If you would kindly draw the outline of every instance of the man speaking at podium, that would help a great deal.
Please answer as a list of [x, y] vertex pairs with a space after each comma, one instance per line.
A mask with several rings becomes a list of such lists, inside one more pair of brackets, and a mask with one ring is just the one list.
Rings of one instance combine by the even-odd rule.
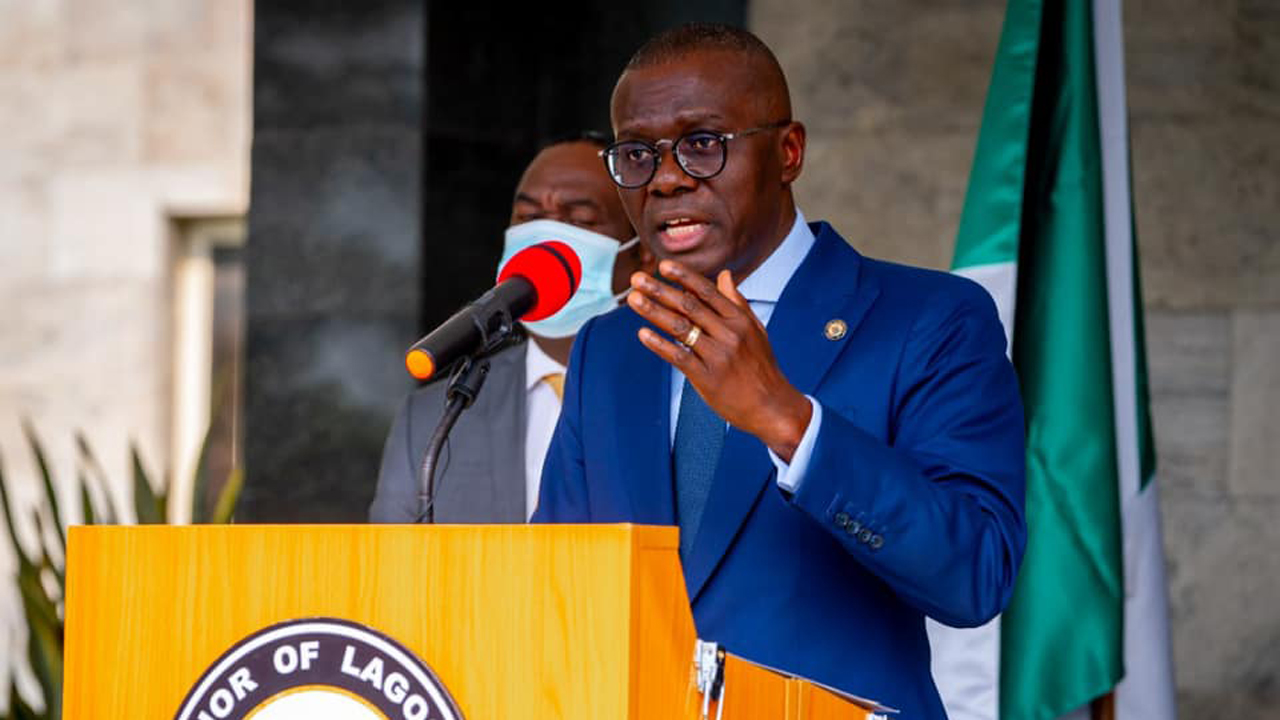
[[993, 303], [979, 286], [961, 278], [861, 257], [826, 223], [806, 224], [790, 190], [804, 164], [805, 128], [793, 120], [786, 81], [773, 53], [750, 32], [696, 23], [660, 34], [637, 51], [615, 86], [611, 109], [616, 142], [601, 153], [634, 227], [659, 262], [660, 279], [636, 273], [627, 306], [592, 320], [579, 332], [570, 360], [564, 406], [547, 455], [535, 522], [626, 522], [679, 525], [682, 565], [698, 633], [742, 657], [895, 706], [910, 718], [945, 718], [930, 672], [925, 615], [955, 626], [978, 626], [1001, 611], [1010, 596], [1025, 543], [1023, 421], [1016, 380]]

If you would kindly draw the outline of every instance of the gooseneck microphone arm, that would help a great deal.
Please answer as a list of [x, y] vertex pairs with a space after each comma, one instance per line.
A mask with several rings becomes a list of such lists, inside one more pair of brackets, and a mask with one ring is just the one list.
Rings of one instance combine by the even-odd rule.
[[471, 405], [480, 391], [490, 369], [488, 359], [463, 359], [451, 381], [446, 394], [447, 402], [445, 411], [432, 436], [422, 464], [420, 481], [421, 491], [419, 498], [417, 523], [434, 523], [435, 482], [436, 466], [440, 452], [453, 426], [463, 411]]
[[523, 338], [523, 333], [514, 320], [532, 307], [536, 299], [536, 290], [526, 278], [517, 276], [504, 281], [458, 312], [419, 344], [433, 343], [435, 347], [448, 349], [442, 355], [462, 355], [459, 359], [451, 360], [450, 365], [457, 368], [450, 380], [446, 395], [446, 408], [432, 436], [420, 470], [417, 523], [434, 523], [435, 482], [437, 460], [448, 435], [462, 412], [474, 402], [490, 369], [487, 358]]
[[450, 431], [462, 412], [473, 403], [489, 371], [487, 358], [521, 339], [524, 335], [516, 320], [536, 321], [558, 312], [576, 292], [581, 275], [581, 262], [570, 246], [553, 239], [527, 247], [511, 257], [499, 272], [498, 283], [481, 297], [470, 303], [412, 346], [406, 354], [406, 368], [418, 380], [428, 380], [456, 366], [448, 388], [445, 412], [433, 434], [421, 466], [416, 518], [420, 522], [434, 522], [435, 480], [437, 459]]

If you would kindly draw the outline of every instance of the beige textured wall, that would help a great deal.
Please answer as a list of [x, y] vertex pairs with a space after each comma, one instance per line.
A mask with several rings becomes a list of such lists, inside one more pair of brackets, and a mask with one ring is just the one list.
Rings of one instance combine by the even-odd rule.
[[795, 117], [805, 123], [809, 131], [805, 170], [797, 187], [798, 204], [810, 220], [827, 219], [864, 254], [945, 269], [949, 262], [1004, 9], [1003, 1], [889, 3], [879, 0], [758, 0], [751, 5], [750, 25], [774, 50], [787, 73], [792, 92]]
[[[1168, 565], [1179, 703], [1183, 717], [1275, 718], [1280, 709], [1280, 504], [1280, 228], [1280, 4], [1267, 0], [1128, 0], [1125, 17], [1134, 178]], [[945, 269], [949, 260], [1005, 4], [1003, 0], [889, 2], [880, 0], [754, 0], [750, 25], [775, 49], [790, 79], [797, 115], [810, 129], [809, 155], [797, 198], [810, 219], [826, 218], [867, 254]]]
[[[19, 418], [30, 418], [52, 456], [55, 474], [66, 482], [63, 505], [74, 506], [74, 430], [84, 430], [119, 490], [128, 479], [127, 450], [130, 439], [141, 444], [146, 462], [157, 471], [169, 464], [171, 238], [168, 223], [173, 216], [244, 213], [247, 204], [251, 17], [249, 0], [0, 0], [0, 308], [0, 460], [23, 508], [39, 493], [32, 464], [19, 429]], [[0, 584], [0, 689], [7, 688], [7, 659], [20, 656], [24, 635], [8, 581]], [[13, 561], [0, 544], [0, 576], [9, 577]]]
[[1180, 707], [1186, 717], [1276, 718], [1280, 713], [1280, 505], [1280, 295], [1280, 4], [1266, 0], [1216, 2], [1130, 0], [1126, 16], [1137, 223], [1145, 282], [1154, 420], [1158, 444]]

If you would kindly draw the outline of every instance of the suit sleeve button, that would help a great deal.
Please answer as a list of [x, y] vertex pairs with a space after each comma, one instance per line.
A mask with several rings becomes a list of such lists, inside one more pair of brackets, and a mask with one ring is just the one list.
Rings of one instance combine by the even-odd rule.
[[872, 537], [872, 533], [870, 529], [864, 528], [857, 533], [858, 540], [864, 543], [868, 543]]
[[834, 520], [837, 526], [841, 528], [847, 528], [851, 521], [850, 517], [846, 512], [841, 512], [834, 515]]
[[878, 549], [882, 547], [884, 543], [883, 536], [876, 534], [870, 538], [869, 544], [872, 549]]
[[849, 536], [857, 537], [862, 527], [861, 523], [856, 520], [851, 520], [849, 524], [845, 526], [845, 531]]

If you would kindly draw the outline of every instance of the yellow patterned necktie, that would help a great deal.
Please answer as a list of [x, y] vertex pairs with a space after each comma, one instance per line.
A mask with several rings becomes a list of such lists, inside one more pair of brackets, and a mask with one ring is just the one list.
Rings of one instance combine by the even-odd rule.
[[563, 402], [564, 372], [555, 372], [544, 375], [540, 380], [548, 385], [553, 391], [561, 402]]

